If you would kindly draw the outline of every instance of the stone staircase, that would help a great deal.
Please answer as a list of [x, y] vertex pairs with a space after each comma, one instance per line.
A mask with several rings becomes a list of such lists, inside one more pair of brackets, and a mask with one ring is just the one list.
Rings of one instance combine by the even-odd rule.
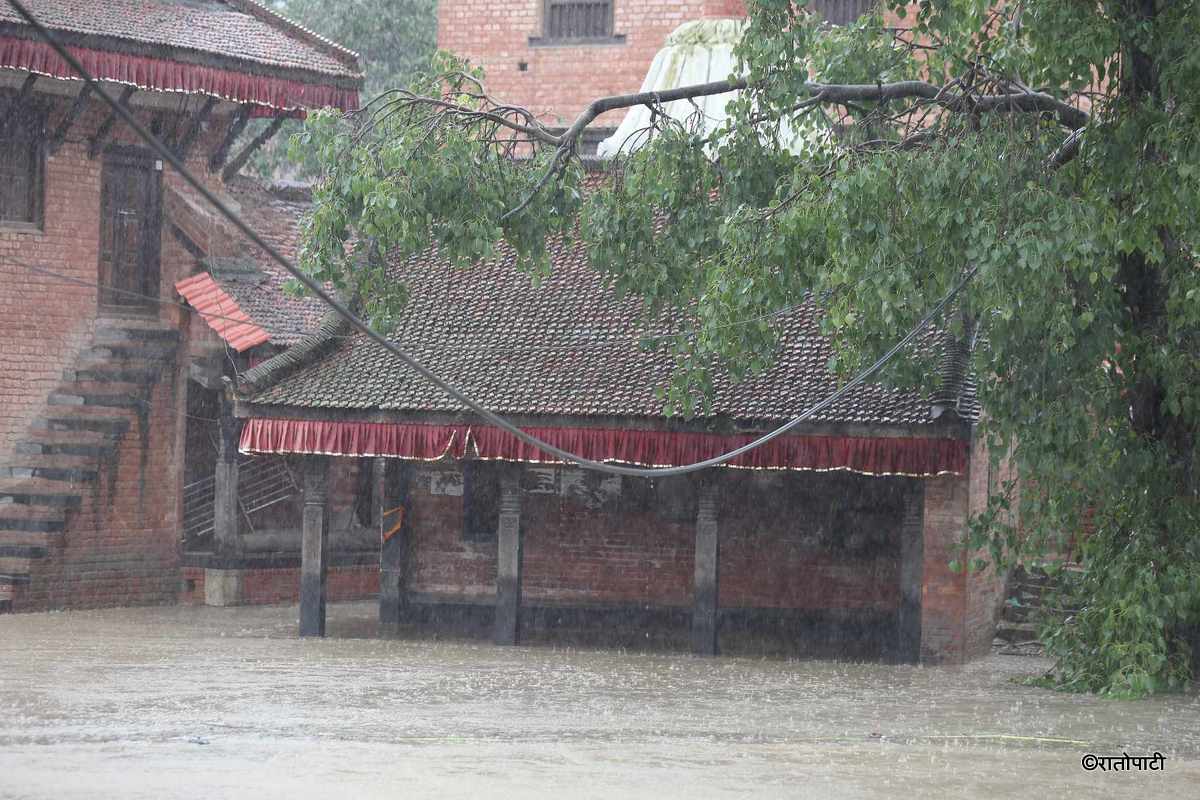
[[62, 382], [47, 397], [44, 408], [9, 455], [0, 454], [0, 613], [11, 610], [39, 560], [53, 557], [55, 550], [61, 547], [72, 518], [87, 496], [97, 496], [104, 473], [113, 481], [118, 446], [128, 431], [147, 426], [151, 393], [165, 371], [173, 367], [180, 333], [156, 320], [134, 317], [98, 318], [91, 343], [79, 353], [70, 369], [64, 371]]
[[[1040, 654], [1043, 648], [1037, 637], [1038, 620], [1045, 613], [1066, 616], [1074, 612], [1070, 609], [1051, 608], [1045, 603], [1057, 587], [1056, 579], [1040, 566], [1028, 566], [1020, 565], [1013, 569], [1008, 579], [1006, 597], [1002, 616], [996, 632], [994, 647], [1001, 654], [1017, 655]], [[1067, 570], [1077, 569], [1068, 563], [1061, 568]]]

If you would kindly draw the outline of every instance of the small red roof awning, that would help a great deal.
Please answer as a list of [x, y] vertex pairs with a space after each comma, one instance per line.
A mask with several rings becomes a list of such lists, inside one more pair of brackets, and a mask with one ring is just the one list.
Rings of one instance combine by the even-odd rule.
[[[271, 109], [299, 112], [327, 107], [349, 110], [357, 109], [359, 100], [358, 91], [327, 84], [301, 82], [283, 78], [117, 52], [72, 46], [67, 46], [67, 50], [79, 60], [92, 76], [98, 80], [117, 82], [148, 90], [208, 95], [239, 103], [248, 103]], [[46, 43], [18, 37], [0, 37], [0, 68], [16, 69], [60, 79], [80, 79], [79, 75]]]
[[209, 326], [239, 353], [270, 340], [268, 333], [251, 319], [208, 273], [201, 273], [176, 283], [176, 289], [201, 316]]
[[[522, 442], [507, 431], [488, 426], [445, 425], [267, 418], [250, 418], [243, 427], [239, 451], [249, 454], [317, 454], [358, 457], [389, 457], [432, 461], [447, 456], [538, 463], [562, 463], [561, 459]], [[822, 471], [843, 470], [867, 475], [924, 477], [967, 472], [970, 444], [961, 438], [781, 436], [732, 460], [728, 465], [736, 468]], [[704, 433], [617, 429], [525, 427], [526, 432], [568, 452], [596, 461], [659, 467], [687, 465], [727, 452], [757, 438], [752, 434], [725, 435]]]

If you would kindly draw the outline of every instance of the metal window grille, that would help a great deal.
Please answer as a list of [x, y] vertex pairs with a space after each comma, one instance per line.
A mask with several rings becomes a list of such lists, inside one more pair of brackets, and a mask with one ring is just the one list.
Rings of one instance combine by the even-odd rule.
[[611, 0], [544, 0], [544, 38], [552, 40], [581, 40], [607, 38], [613, 36], [613, 4]]
[[[238, 504], [242, 517], [249, 529], [253, 531], [251, 515], [260, 510], [298, 496], [300, 490], [285, 460], [277, 456], [239, 456]], [[184, 487], [184, 515], [183, 536], [186, 543], [213, 534], [215, 527], [214, 501], [215, 497], [215, 475], [209, 475]]]

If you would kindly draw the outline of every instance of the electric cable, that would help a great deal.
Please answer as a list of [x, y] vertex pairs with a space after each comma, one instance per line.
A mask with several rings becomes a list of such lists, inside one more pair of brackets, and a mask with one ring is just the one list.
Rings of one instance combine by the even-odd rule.
[[[416, 343], [411, 346], [424, 350], [488, 352], [502, 355], [536, 352], [569, 352], [598, 349], [622, 345], [692, 336], [700, 332], [698, 327], [671, 332], [651, 333], [572, 344], [519, 347], [495, 346], [449, 345], [433, 344], [426, 342]], [[166, 306], [177, 307], [200, 315], [206, 319], [228, 321], [236, 323], [260, 325], [247, 315], [246, 319], [212, 311], [200, 311], [186, 302], [166, 299], [147, 294], [87, 280], [15, 259], [8, 259], [9, 263], [63, 282], [144, 300]], [[714, 326], [713, 329], [726, 329], [786, 316], [802, 307], [803, 303], [796, 303], [776, 310]], [[356, 338], [356, 334], [337, 334], [330, 338], [350, 340]]]
[[644, 468], [615, 465], [580, 457], [524, 432], [510, 421], [487, 409], [441, 378], [369, 326], [329, 293], [316, 281], [295, 266], [254, 231], [193, 175], [175, 154], [139, 122], [97, 82], [72, 53], [62, 46], [19, 0], [8, 0], [9, 4], [106, 103], [144, 141], [178, 172], [182, 179], [194, 189], [238, 230], [354, 328], [396, 357], [410, 369], [485, 420], [544, 452], [584, 468], [615, 475], [658, 478], [687, 474], [723, 464], [788, 432], [833, 404], [851, 390], [876, 373], [931, 322], [976, 273], [978, 267], [972, 267], [939, 302], [935, 304], [912, 330], [872, 365], [859, 373], [831, 395], [782, 426], [742, 446], [723, 454], [688, 465], [662, 468]]

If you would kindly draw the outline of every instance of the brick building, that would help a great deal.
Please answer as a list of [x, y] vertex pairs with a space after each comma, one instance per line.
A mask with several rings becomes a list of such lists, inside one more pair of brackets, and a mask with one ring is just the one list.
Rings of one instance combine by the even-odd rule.
[[[187, 408], [207, 365], [221, 362], [225, 342], [176, 305], [175, 282], [245, 251], [180, 180], [163, 165], [6, 3], [0, 6], [0, 97], [5, 111], [0, 140], [0, 374], [0, 610], [175, 602], [180, 588], [181, 536]], [[277, 130], [279, 121], [324, 106], [354, 108], [362, 81], [356, 56], [276, 16], [251, 0], [99, 0], [85, 5], [67, 0], [29, 0], [30, 9], [136, 117], [163, 138], [219, 195], [256, 147]], [[264, 131], [243, 147], [237, 135], [261, 117]]]
[[[499, 99], [528, 108], [548, 124], [569, 125], [591, 100], [599, 97], [638, 91], [653, 59], [669, 34], [683, 23], [703, 18], [740, 18], [745, 16], [744, 0], [521, 0], [498, 5], [480, 0], [441, 0], [438, 5], [438, 46], [485, 68], [488, 90]], [[810, 0], [808, 7], [836, 25], [853, 20], [873, 7], [875, 0]], [[597, 119], [596, 127], [615, 128], [623, 112], [611, 112]], [[713, 81], [727, 76], [712, 75]]]
[[[960, 661], [987, 650], [1000, 584], [995, 575], [950, 572], [966, 520], [982, 503], [992, 479], [986, 455], [973, 442], [971, 387], [949, 378], [938, 398], [951, 409], [934, 419], [928, 398], [864, 386], [823, 417], [735, 463], [689, 480], [610, 479], [575, 470], [490, 429], [323, 315], [319, 304], [284, 293], [284, 276], [152, 159], [2, 10], [6, 98], [24, 122], [5, 131], [6, 174], [24, 174], [2, 199], [0, 325], [8, 343], [0, 353], [0, 605], [15, 609], [164, 602], [253, 603], [301, 599], [301, 631], [323, 631], [324, 600], [379, 594], [381, 619], [485, 627], [502, 643], [552, 632], [688, 639], [699, 653], [748, 648], [930, 661]], [[432, 254], [391, 266], [413, 289], [413, 301], [398, 329], [425, 362], [495, 410], [569, 450], [603, 460], [654, 466], [687, 463], [746, 441], [828, 394], [834, 388], [811, 307], [787, 317], [786, 350], [774, 372], [738, 386], [719, 376], [713, 413], [686, 422], [664, 417], [654, 390], [670, 373], [669, 357], [639, 351], [636, 307], [607, 293], [580, 250], [558, 247], [553, 277], [536, 292], [505, 257], [467, 273], [452, 271]], [[252, 117], [282, 118], [322, 105], [353, 107], [361, 79], [353, 56], [244, 0], [105, 0], [105, 22], [74, 19], [66, 0], [39, 0], [33, 5], [106, 80], [271, 242], [292, 256], [309, 196], [297, 187], [264, 188], [233, 174], [273, 124], [240, 155], [230, 145]], [[478, 12], [465, 0], [440, 5], [439, 44], [484, 62], [495, 94], [569, 119], [594, 95], [635, 90], [667, 34], [692, 17], [738, 15], [736, 4], [531, 2]], [[840, 0], [821, 5], [832, 21], [864, 4]]]
[[[324, 517], [352, 472], [371, 511], [360, 520], [383, 532], [381, 618], [386, 621], [458, 621], [493, 631], [499, 643], [553, 631], [558, 635], [603, 631], [607, 641], [633, 641], [648, 634], [691, 642], [698, 652], [750, 648], [908, 660], [959, 661], [988, 650], [1000, 585], [995, 575], [951, 572], [968, 517], [983, 504], [990, 480], [988, 458], [971, 440], [975, 411], [971, 386], [950, 369], [938, 396], [950, 409], [935, 418], [928, 398], [875, 385], [860, 387], [813, 421], [719, 469], [663, 480], [603, 476], [573, 468], [483, 422], [331, 316], [310, 337], [237, 377], [236, 406], [243, 454], [290, 457], [306, 485], [302, 524], [308, 596], [302, 595], [302, 631], [321, 631], [327, 531], [346, 530], [345, 522]], [[508, 255], [464, 273], [431, 254], [391, 264], [392, 277], [408, 286], [412, 297], [396, 329], [398, 341], [436, 373], [545, 441], [596, 460], [650, 466], [686, 464], [731, 449], [799, 414], [836, 387], [825, 366], [833, 351], [817, 329], [816, 310], [806, 306], [781, 318], [783, 346], [777, 366], [759, 378], [737, 384], [718, 374], [712, 411], [687, 421], [665, 417], [654, 389], [668, 378], [673, 362], [668, 348], [642, 350], [638, 299], [615, 297], [589, 265], [582, 245], [552, 245], [552, 275], [536, 289]], [[211, 569], [203, 580], [239, 580]]]

